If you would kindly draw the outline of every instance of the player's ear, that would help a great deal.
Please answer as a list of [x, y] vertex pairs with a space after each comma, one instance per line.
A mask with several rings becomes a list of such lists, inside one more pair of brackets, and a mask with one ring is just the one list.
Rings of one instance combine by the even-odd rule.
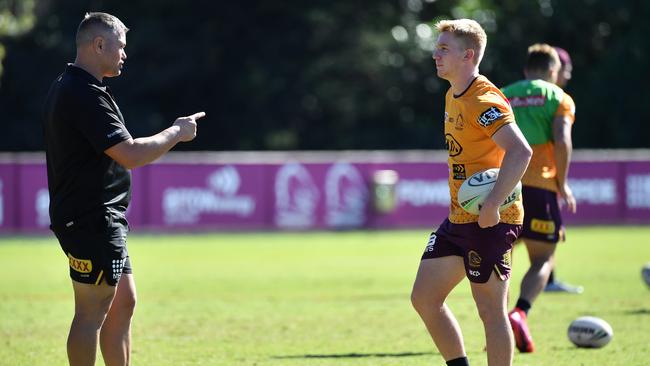
[[464, 59], [468, 61], [472, 62], [474, 58], [475, 52], [474, 50], [470, 48], [465, 50], [465, 54]]
[[97, 53], [103, 53], [103, 50], [105, 46], [105, 41], [103, 37], [99, 36], [98, 36], [93, 39], [93, 50]]

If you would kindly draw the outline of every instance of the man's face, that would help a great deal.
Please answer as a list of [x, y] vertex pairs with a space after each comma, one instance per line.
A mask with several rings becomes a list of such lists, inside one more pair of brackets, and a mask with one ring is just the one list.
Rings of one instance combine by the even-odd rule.
[[102, 51], [102, 58], [104, 69], [104, 77], [112, 77], [119, 76], [124, 63], [127, 57], [125, 50], [126, 44], [126, 37], [125, 32], [119, 32], [119, 34], [112, 32], [107, 32], [104, 36], [104, 41]]
[[435, 62], [437, 71], [437, 75], [441, 78], [448, 80], [456, 75], [461, 66], [464, 61], [463, 59], [467, 51], [460, 40], [451, 33], [447, 32], [442, 32], [438, 37], [433, 54], [433, 58]]

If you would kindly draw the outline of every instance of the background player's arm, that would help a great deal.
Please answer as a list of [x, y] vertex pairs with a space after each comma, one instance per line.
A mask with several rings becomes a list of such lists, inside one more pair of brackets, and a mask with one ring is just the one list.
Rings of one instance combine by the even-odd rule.
[[532, 155], [532, 150], [518, 127], [515, 123], [508, 123], [501, 127], [492, 137], [492, 138], [505, 152], [497, 181], [493, 189], [486, 199], [481, 209], [478, 222], [480, 227], [484, 228], [496, 225], [500, 219], [498, 209], [501, 204], [521, 179], [527, 167]]
[[157, 134], [152, 136], [126, 140], [111, 147], [104, 151], [106, 154], [125, 168], [130, 169], [145, 165], [159, 158], [180, 142], [191, 141], [196, 135], [196, 120], [205, 116], [205, 112], [201, 112], [185, 117], [181, 117], [176, 120], [173, 125]]
[[567, 181], [570, 161], [572, 152], [572, 141], [571, 137], [572, 121], [567, 117], [562, 115], [555, 117], [553, 124], [554, 146], [554, 155], [557, 171], [557, 180], [560, 194], [566, 202], [570, 212], [576, 213], [576, 202]]

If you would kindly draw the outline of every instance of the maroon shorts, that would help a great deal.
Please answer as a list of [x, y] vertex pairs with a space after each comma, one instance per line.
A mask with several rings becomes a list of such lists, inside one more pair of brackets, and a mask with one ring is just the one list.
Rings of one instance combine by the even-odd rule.
[[521, 231], [521, 225], [500, 223], [495, 226], [482, 229], [477, 223], [455, 224], [446, 219], [435, 232], [431, 234], [429, 241], [422, 256], [422, 260], [449, 256], [453, 255], [463, 257], [467, 277], [471, 282], [484, 283], [488, 281], [493, 269], [502, 281], [510, 278], [513, 245]]
[[558, 198], [557, 193], [552, 191], [528, 186], [522, 186], [522, 192], [524, 211], [524, 218], [523, 231], [521, 237], [550, 243], [556, 243], [564, 239], [564, 230], [558, 202]]

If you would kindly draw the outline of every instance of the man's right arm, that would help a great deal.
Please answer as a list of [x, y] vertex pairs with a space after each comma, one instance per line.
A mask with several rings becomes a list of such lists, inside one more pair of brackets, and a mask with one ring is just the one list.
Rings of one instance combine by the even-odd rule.
[[172, 126], [153, 136], [132, 139], [130, 138], [107, 149], [104, 152], [115, 161], [126, 168], [131, 169], [145, 165], [159, 158], [173, 148], [177, 143], [190, 141], [194, 139], [196, 135], [196, 120], [205, 116], [205, 112], [199, 112], [190, 116], [178, 118]]
[[556, 116], [553, 123], [554, 147], [554, 155], [557, 172], [557, 180], [560, 194], [566, 202], [568, 210], [572, 213], [576, 213], [576, 202], [568, 183], [568, 175], [569, 167], [572, 151], [572, 141], [571, 137], [572, 121], [565, 116]]

